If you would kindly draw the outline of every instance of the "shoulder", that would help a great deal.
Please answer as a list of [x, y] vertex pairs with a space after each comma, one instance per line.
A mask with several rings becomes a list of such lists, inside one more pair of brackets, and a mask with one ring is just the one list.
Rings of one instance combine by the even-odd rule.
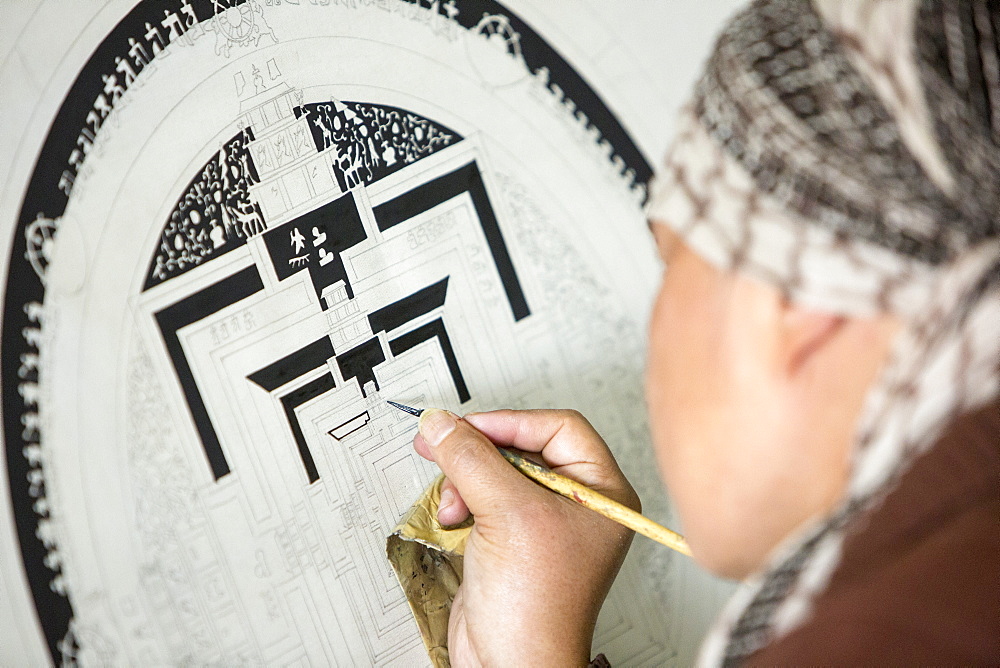
[[1000, 433], [1000, 414], [995, 403], [957, 422], [949, 432], [901, 478], [899, 485], [844, 543], [841, 562], [824, 592], [816, 597], [807, 622], [749, 657], [753, 664], [836, 663], [996, 664], [1000, 659]]
[[1000, 548], [1000, 499], [966, 510], [901, 552], [868, 564], [864, 571], [835, 576], [826, 592], [817, 598], [808, 622], [751, 657], [752, 663], [772, 664], [793, 663], [934, 663], [987, 665], [1000, 659]]

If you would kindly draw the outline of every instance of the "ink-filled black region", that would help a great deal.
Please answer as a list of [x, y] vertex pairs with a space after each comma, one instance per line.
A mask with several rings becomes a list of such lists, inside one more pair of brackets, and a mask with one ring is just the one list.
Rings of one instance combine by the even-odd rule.
[[489, 247], [515, 321], [520, 321], [531, 313], [483, 181], [477, 162], [473, 161], [449, 173], [442, 175], [374, 208], [376, 222], [380, 230], [384, 231], [440, 204], [464, 193], [469, 194]]
[[[198, 23], [227, 8], [243, 4], [243, 0], [187, 0], [183, 2], [140, 1], [110, 31], [83, 64], [52, 121], [36, 161], [19, 212], [16, 230], [12, 232], [2, 325], [1, 376], [6, 379], [16, 378], [21, 355], [36, 352], [23, 333], [42, 326], [27, 315], [29, 305], [44, 303], [45, 289], [42, 277], [27, 261], [27, 232], [39, 216], [55, 221], [65, 212], [73, 179], [82, 162], [75, 157], [76, 151], [86, 152], [97, 129], [89, 117], [98, 110], [94, 100], [115, 101], [104, 94], [106, 84], [117, 77], [120, 84], [129, 83], [118, 76], [117, 61], [127, 57], [136, 44], [145, 46], [151, 63], [159, 49], [176, 40], [169, 30], [160, 30], [165, 13], [192, 9]], [[53, 547], [43, 540], [37, 526], [46, 516], [37, 501], [44, 492], [44, 483], [35, 483], [45, 470], [39, 460], [28, 461], [24, 451], [37, 447], [44, 448], [44, 436], [34, 432], [26, 437], [22, 417], [36, 407], [20, 397], [16, 381], [3, 383], [3, 427], [9, 491], [25, 573], [30, 587], [39, 624], [43, 630], [53, 663], [61, 663], [64, 652], [72, 653], [76, 646], [71, 632], [72, 594], [54, 585], [60, 570], [57, 560], [48, 558]], [[542, 68], [547, 70], [550, 89], [560, 89], [601, 133], [636, 176], [637, 183], [645, 183], [652, 172], [629, 136], [595, 91], [538, 33], [500, 3], [493, 0], [456, 0], [459, 11], [453, 18], [472, 32], [484, 15], [508, 17], [528, 69], [541, 79]], [[434, 3], [441, 15], [447, 17], [451, 3]], [[406, 0], [428, 8], [428, 0]], [[144, 74], [137, 65], [135, 75]]]
[[[128, 87], [128, 80], [118, 75], [118, 62], [129, 55], [134, 43], [146, 45], [149, 56], [157, 55], [150, 40], [158, 38], [161, 47], [172, 41], [169, 30], [159, 31], [166, 14], [185, 5], [147, 1], [136, 4], [104, 37], [90, 55], [76, 61], [80, 68], [54, 117], [45, 119], [50, 128], [38, 153], [20, 207], [16, 228], [5, 236], [11, 240], [8, 271], [6, 277], [0, 350], [3, 402], [3, 445], [6, 450], [6, 472], [9, 492], [25, 575], [30, 587], [36, 615], [54, 665], [58, 665], [77, 648], [71, 623], [74, 615], [70, 592], [61, 583], [61, 559], [50, 558], [59, 546], [39, 530], [39, 523], [47, 516], [38, 500], [45, 495], [44, 485], [33, 482], [45, 476], [41, 459], [30, 460], [24, 454], [30, 446], [44, 447], [44, 437], [39, 433], [35, 439], [26, 438], [22, 417], [27, 409], [35, 409], [21, 398], [16, 381], [21, 356], [34, 348], [22, 333], [41, 324], [32, 321], [25, 307], [32, 303], [45, 303], [45, 287], [42, 275], [28, 261], [29, 231], [40, 218], [56, 222], [65, 212], [76, 177], [104, 120], [112, 115], [107, 107], [117, 105], [114, 92], [106, 94], [108, 85]], [[200, 22], [213, 16], [217, 5], [210, 0], [189, 0], [185, 4]], [[150, 24], [157, 29], [155, 38], [148, 37]], [[243, 4], [244, 0], [228, 0], [231, 6]], [[139, 76], [143, 72], [136, 64], [132, 70]], [[97, 101], [105, 103], [98, 112]]]
[[424, 117], [400, 108], [366, 102], [332, 101], [309, 103], [293, 109], [297, 119], [305, 117], [317, 151], [322, 152], [334, 147], [332, 166], [335, 177], [341, 189], [345, 191], [363, 184], [373, 183], [461, 140], [462, 136], [451, 129]]
[[373, 369], [385, 361], [385, 355], [377, 338], [372, 338], [367, 341], [336, 357], [341, 374], [345, 381], [351, 378], [356, 378], [363, 394], [367, 396], [365, 389], [366, 383], [370, 382], [374, 383], [376, 389], [380, 389]]
[[389, 342], [390, 350], [394, 356], [398, 355], [425, 341], [437, 338], [461, 403], [469, 401], [471, 397], [442, 318], [439, 318], [396, 338]]
[[308, 270], [314, 288], [322, 304], [322, 290], [340, 280], [344, 280], [349, 298], [353, 298], [354, 294], [340, 253], [364, 241], [367, 237], [353, 192], [348, 193], [297, 218], [265, 232], [263, 236], [267, 251], [279, 280], [283, 280], [303, 269]]
[[369, 323], [373, 332], [385, 331], [389, 332], [423, 315], [430, 313], [433, 309], [443, 307], [445, 302], [449, 277], [445, 278], [406, 297], [370, 313], [368, 317]]
[[[334, 356], [334, 349], [328, 337], [325, 336], [251, 374], [247, 378], [267, 391], [271, 392], [326, 365], [328, 359]], [[296, 407], [335, 387], [335, 381], [329, 372], [316, 379], [278, 397], [282, 406], [310, 484], [319, 480], [319, 474], [295, 412]]]
[[[449, 276], [440, 281], [369, 314], [368, 318], [373, 332], [383, 331], [388, 333], [419, 317], [445, 305]], [[390, 350], [394, 356], [400, 354], [425, 341], [437, 338], [451, 375], [460, 400], [463, 404], [471, 398], [456, 356], [442, 318], [438, 318], [432, 322], [419, 327], [392, 340], [389, 344]]]
[[295, 413], [296, 408], [328, 391], [334, 389], [335, 384], [331, 375], [327, 373], [282, 396], [280, 400], [291, 429], [310, 484], [319, 480], [319, 474], [301, 428], [298, 418]]
[[334, 356], [335, 352], [329, 337], [324, 336], [310, 344], [251, 374], [247, 378], [267, 391], [271, 392], [313, 370], [324, 365], [326, 361]]
[[154, 317], [165, 343], [167, 351], [179, 381], [214, 477], [216, 481], [230, 472], [230, 468], [177, 334], [178, 330], [202, 319], [263, 290], [263, 284], [256, 268], [252, 266], [238, 272], [155, 313]]
[[[334, 356], [334, 349], [328, 338], [323, 337], [261, 369], [249, 375], [248, 379], [270, 392], [325, 365], [328, 359]], [[444, 305], [449, 277], [435, 283], [369, 314], [369, 322], [375, 332], [393, 330]], [[319, 480], [319, 474], [295, 412], [296, 407], [336, 387], [331, 374], [324, 374], [318, 378], [277, 398], [282, 406], [310, 484]], [[462, 403], [469, 400], [469, 392], [443, 322], [439, 319], [405, 334], [389, 343], [393, 354], [400, 354], [420, 343], [434, 338], [438, 339]], [[378, 386], [374, 369], [386, 360], [378, 338], [373, 338], [335, 357], [343, 379], [356, 378], [363, 394], [368, 381]]]
[[250, 186], [261, 182], [248, 147], [254, 138], [251, 127], [247, 127], [226, 142], [189, 183], [171, 211], [160, 233], [160, 238], [147, 270], [143, 291], [184, 273], [221, 255], [241, 247], [255, 234], [262, 232], [266, 227], [259, 204], [251, 199]]
[[[652, 177], [652, 168], [638, 147], [612, 111], [590, 85], [573, 67], [570, 63], [527, 23], [502, 3], [495, 0], [459, 0], [457, 4], [459, 10], [454, 19], [469, 31], [475, 31], [484, 17], [504, 17], [509, 23], [511, 37], [515, 36], [521, 56], [529, 72], [538, 77], [543, 69], [546, 73], [547, 85], [550, 89], [558, 89], [565, 98], [572, 101], [579, 113], [584, 114], [589, 124], [597, 128], [602, 138], [610, 144], [623, 163], [623, 170], [630, 168], [635, 175], [635, 183], [645, 185]], [[443, 16], [448, 16], [447, 3], [439, 3], [437, 12]], [[427, 0], [403, 0], [411, 4], [428, 5]]]

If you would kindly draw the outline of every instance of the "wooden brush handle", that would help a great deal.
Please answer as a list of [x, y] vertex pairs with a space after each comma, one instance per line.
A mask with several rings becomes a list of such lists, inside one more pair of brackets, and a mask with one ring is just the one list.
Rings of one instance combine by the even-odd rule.
[[554, 472], [510, 450], [499, 448], [499, 452], [523, 474], [545, 487], [655, 541], [690, 557], [691, 551], [683, 536], [656, 523], [637, 512], [571, 479]]

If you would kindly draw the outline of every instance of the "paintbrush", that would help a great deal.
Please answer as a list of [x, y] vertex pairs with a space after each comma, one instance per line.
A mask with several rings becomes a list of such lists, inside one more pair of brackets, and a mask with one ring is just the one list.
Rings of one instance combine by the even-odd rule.
[[[508, 449], [498, 448], [499, 453], [520, 472], [545, 487], [655, 541], [691, 557], [691, 551], [683, 536], [658, 524], [635, 511], [571, 479], [550, 470]], [[425, 411], [388, 400], [393, 407], [419, 418]]]

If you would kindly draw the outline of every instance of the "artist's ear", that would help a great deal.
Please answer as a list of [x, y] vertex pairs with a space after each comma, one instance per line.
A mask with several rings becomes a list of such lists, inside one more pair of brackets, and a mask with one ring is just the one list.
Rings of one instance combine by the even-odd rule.
[[783, 298], [780, 309], [782, 345], [781, 358], [782, 370], [787, 377], [795, 377], [815, 366], [815, 364], [835, 347], [838, 334], [842, 331], [847, 321], [843, 316], [821, 311], [804, 308]]

